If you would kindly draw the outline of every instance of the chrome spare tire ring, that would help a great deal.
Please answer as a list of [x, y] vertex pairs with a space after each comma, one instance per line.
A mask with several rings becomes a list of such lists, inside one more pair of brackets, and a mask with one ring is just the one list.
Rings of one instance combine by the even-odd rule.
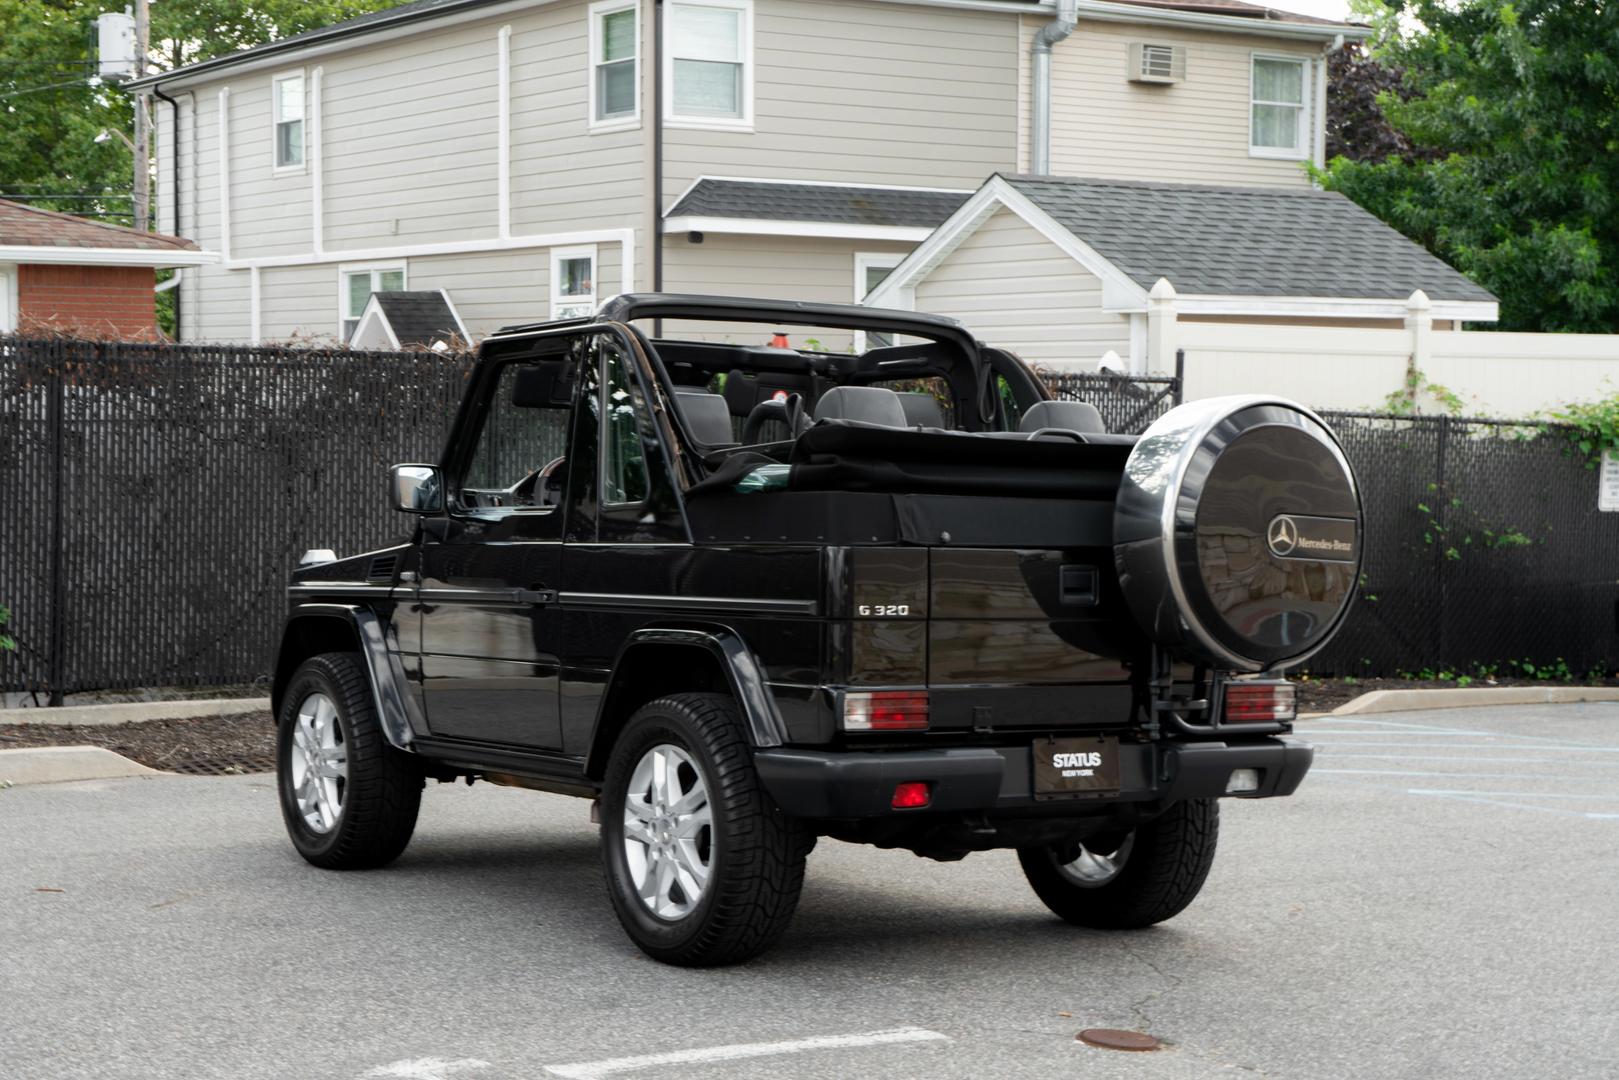
[[674, 922], [693, 913], [707, 889], [712, 869], [712, 815], [705, 777], [694, 756], [680, 746], [664, 743], [649, 748], [636, 764], [626, 789], [621, 827], [624, 853], [631, 882], [640, 901], [655, 917]]
[[348, 788], [348, 760], [347, 747], [335, 704], [326, 694], [317, 691], [306, 696], [296, 710], [289, 749], [287, 781], [304, 825], [315, 833], [326, 834], [336, 828], [341, 819]]
[[1127, 862], [1134, 843], [1135, 834], [1132, 830], [1112, 852], [1093, 851], [1081, 843], [1078, 856], [1068, 863], [1058, 862], [1057, 867], [1064, 879], [1081, 888], [1097, 888], [1108, 884], [1118, 877]]

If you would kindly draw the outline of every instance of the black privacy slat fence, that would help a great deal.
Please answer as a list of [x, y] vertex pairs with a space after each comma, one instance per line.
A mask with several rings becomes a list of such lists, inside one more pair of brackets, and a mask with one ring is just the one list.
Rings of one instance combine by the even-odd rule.
[[287, 572], [310, 546], [357, 553], [400, 535], [406, 523], [386, 502], [385, 469], [395, 461], [436, 459], [471, 363], [464, 356], [0, 339], [0, 603], [11, 608], [16, 651], [0, 654], [0, 690], [58, 694], [91, 689], [238, 684], [263, 676], [284, 609]]
[[[111, 344], [0, 338], [0, 603], [11, 608], [16, 651], [0, 654], [0, 690], [52, 697], [88, 690], [245, 684], [265, 677], [284, 606], [286, 574], [308, 547], [330, 547], [349, 555], [395, 541], [409, 525], [387, 505], [384, 470], [397, 461], [436, 459], [471, 365], [468, 356], [235, 347]], [[1363, 482], [1368, 517], [1364, 592], [1342, 634], [1308, 665], [1314, 673], [1372, 675], [1531, 660], [1538, 666], [1562, 662], [1576, 675], [1619, 663], [1619, 515], [1597, 512], [1597, 475], [1566, 454], [1562, 433], [1493, 421], [1327, 414]], [[1139, 432], [1179, 401], [1179, 380], [1047, 373], [1054, 395], [1095, 403], [1114, 432]]]

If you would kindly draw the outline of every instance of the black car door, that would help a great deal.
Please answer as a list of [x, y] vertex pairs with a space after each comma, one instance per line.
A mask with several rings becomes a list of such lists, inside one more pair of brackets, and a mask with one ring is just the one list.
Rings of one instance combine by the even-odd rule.
[[486, 360], [476, 374], [472, 394], [445, 458], [447, 514], [424, 526], [420, 565], [422, 688], [428, 727], [433, 735], [538, 749], [559, 749], [562, 744], [558, 697], [561, 615], [557, 606], [569, 454], [578, 368], [590, 340], [576, 333], [540, 337], [508, 359]]

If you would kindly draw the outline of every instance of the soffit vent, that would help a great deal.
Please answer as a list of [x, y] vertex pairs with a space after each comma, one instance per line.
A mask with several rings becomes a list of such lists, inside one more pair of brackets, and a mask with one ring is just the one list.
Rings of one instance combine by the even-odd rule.
[[1127, 75], [1130, 81], [1157, 84], [1171, 84], [1185, 80], [1186, 60], [1186, 50], [1184, 46], [1135, 42], [1130, 44]]

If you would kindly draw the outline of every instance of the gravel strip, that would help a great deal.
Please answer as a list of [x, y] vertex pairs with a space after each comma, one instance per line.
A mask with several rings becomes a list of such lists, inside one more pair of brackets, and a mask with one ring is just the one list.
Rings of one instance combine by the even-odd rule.
[[0, 749], [74, 745], [94, 745], [104, 747], [154, 769], [193, 774], [226, 775], [273, 771], [275, 766], [274, 727], [268, 710], [256, 713], [148, 721], [109, 726], [66, 726], [37, 723], [0, 726]]

